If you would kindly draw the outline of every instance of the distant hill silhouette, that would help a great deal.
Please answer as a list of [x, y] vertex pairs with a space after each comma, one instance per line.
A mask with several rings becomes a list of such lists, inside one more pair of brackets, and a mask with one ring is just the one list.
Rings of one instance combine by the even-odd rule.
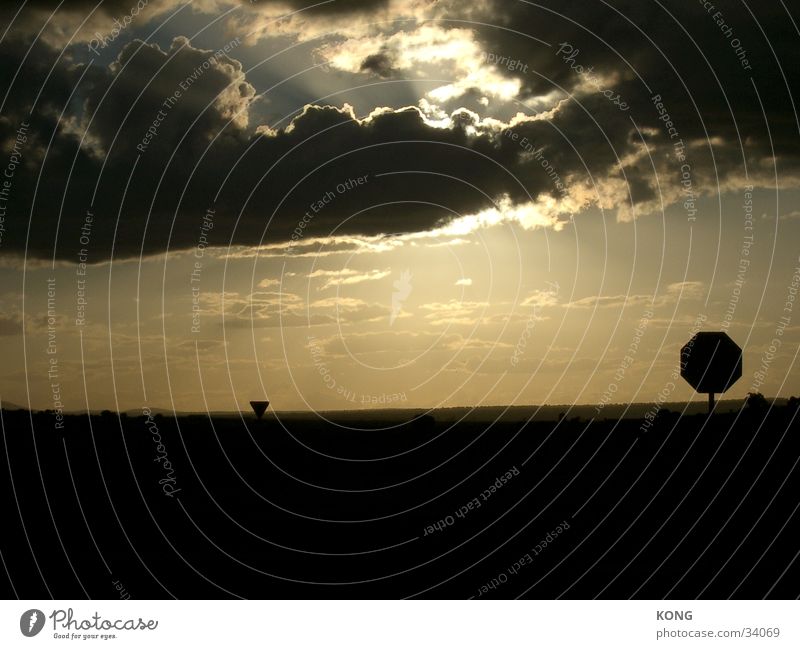
[[[622, 418], [631, 419], [640, 418], [652, 408], [652, 402], [628, 403], [607, 403], [598, 414], [594, 404], [566, 404], [460, 407], [435, 408], [429, 412], [439, 421], [456, 421], [466, 418], [472, 421], [492, 422], [496, 420], [512, 422], [528, 421], [557, 421], [562, 414], [568, 413], [569, 417], [612, 419]], [[390, 408], [386, 409], [370, 408], [347, 410], [298, 411], [273, 409], [272, 403], [264, 417], [270, 417], [275, 413], [279, 418], [297, 419], [316, 418], [321, 415], [326, 419], [337, 421], [364, 420], [399, 420], [408, 419], [429, 411], [419, 408]], [[250, 406], [237, 411], [212, 411], [208, 413], [176, 410], [160, 407], [151, 407], [150, 412], [155, 415], [186, 417], [199, 415], [220, 418], [232, 417], [237, 418], [254, 416]], [[662, 405], [663, 409], [679, 412], [689, 415], [707, 413], [707, 402], [703, 399], [690, 402], [667, 402]], [[715, 412], [719, 413], [739, 411], [745, 401], [740, 399], [717, 400]], [[128, 409], [123, 412], [130, 417], [142, 416], [142, 409]], [[3, 401], [3, 408], [7, 410], [27, 409], [21, 406]], [[789, 402], [784, 397], [774, 400], [775, 406], [784, 406]], [[73, 415], [86, 415], [81, 411], [67, 411]], [[100, 414], [104, 410], [92, 409], [91, 414]], [[35, 408], [33, 412], [44, 412]]]

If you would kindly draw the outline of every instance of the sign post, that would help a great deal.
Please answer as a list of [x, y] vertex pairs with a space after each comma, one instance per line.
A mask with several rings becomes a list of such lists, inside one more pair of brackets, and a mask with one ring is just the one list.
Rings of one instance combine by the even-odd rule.
[[723, 393], [742, 376], [742, 349], [724, 332], [699, 332], [682, 347], [680, 361], [681, 375], [697, 392], [708, 393], [708, 413], [712, 413], [715, 403], [715, 393]]
[[268, 401], [250, 401], [250, 404], [254, 411], [258, 419], [261, 419], [267, 408], [270, 402]]

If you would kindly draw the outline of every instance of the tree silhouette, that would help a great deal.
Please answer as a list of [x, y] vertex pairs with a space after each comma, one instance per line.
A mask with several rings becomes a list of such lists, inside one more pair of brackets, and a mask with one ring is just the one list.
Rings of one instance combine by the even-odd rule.
[[748, 392], [746, 397], [744, 406], [748, 411], [758, 413], [766, 411], [769, 405], [767, 400], [761, 392]]

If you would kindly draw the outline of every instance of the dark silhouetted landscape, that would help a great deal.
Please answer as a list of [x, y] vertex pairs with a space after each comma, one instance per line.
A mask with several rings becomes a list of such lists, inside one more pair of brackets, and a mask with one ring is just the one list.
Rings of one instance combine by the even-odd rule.
[[4, 461], [2, 467], [4, 521], [1, 547], [11, 581], [4, 580], [5, 597], [115, 598], [117, 583], [133, 598], [329, 598], [333, 597], [534, 598], [727, 598], [796, 597], [800, 566], [797, 561], [799, 431], [797, 400], [771, 407], [767, 401], [710, 417], [662, 409], [646, 432], [638, 418], [592, 420], [564, 414], [556, 421], [486, 421], [479, 413], [459, 420], [408, 411], [339, 413], [338, 419], [325, 422], [317, 415], [218, 416], [66, 415], [63, 431], [52, 431], [52, 413], [3, 410]]

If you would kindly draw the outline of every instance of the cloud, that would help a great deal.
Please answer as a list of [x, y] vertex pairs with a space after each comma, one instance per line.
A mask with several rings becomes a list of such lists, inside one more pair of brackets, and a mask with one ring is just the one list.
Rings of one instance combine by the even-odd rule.
[[[725, 8], [725, 17], [746, 53], [749, 71], [715, 21], [698, 6], [679, 3], [665, 7], [626, 0], [613, 6], [569, 0], [537, 6], [491, 0], [475, 3], [409, 1], [335, 2], [273, 22], [283, 14], [311, 6], [300, 1], [243, 3], [206, 0], [192, 8], [207, 13], [233, 8], [228, 28], [255, 27], [254, 38], [287, 36], [311, 43], [331, 74], [402, 75], [425, 80], [443, 70], [454, 77], [444, 85], [419, 87], [412, 106], [379, 106], [358, 116], [350, 106], [308, 105], [283, 126], [254, 123], [255, 90], [234, 50], [218, 57], [178, 36], [165, 50], [122, 33], [116, 60], [87, 67], [72, 55], [60, 56], [53, 40], [39, 40], [27, 55], [19, 41], [31, 20], [44, 20], [57, 3], [40, 1], [25, 6], [12, 31], [15, 39], [0, 44], [0, 83], [10, 91], [0, 124], [0, 139], [9, 143], [22, 122], [30, 121], [31, 129], [13, 185], [17, 210], [35, 216], [29, 239], [25, 227], [8, 230], [3, 249], [34, 258], [75, 260], [77, 239], [88, 209], [96, 215], [89, 263], [120, 259], [192, 248], [198, 244], [202, 215], [213, 206], [216, 221], [208, 244], [270, 250], [277, 256], [300, 228], [297, 251], [314, 255], [308, 242], [433, 232], [453, 237], [509, 221], [528, 228], [562, 228], [575, 213], [595, 205], [625, 222], [676, 204], [689, 216], [700, 196], [774, 184], [776, 167], [781, 188], [800, 187], [798, 125], [788, 87], [798, 86], [799, 68], [791, 65], [796, 36], [781, 4]], [[94, 4], [79, 1], [60, 11], [53, 23], [86, 15]], [[91, 15], [102, 20], [124, 12], [128, 3], [112, 1]], [[173, 1], [154, 2], [143, 22], [177, 6]], [[519, 24], [533, 24], [549, 45], [514, 30]], [[689, 25], [695, 42], [719, 45], [702, 48], [708, 66], [681, 29]], [[176, 104], [164, 111], [164, 100], [192, 80]], [[757, 36], [750, 10], [770, 36], [768, 44]], [[609, 93], [625, 99], [626, 111], [609, 99]], [[138, 149], [152, 127], [156, 130], [143, 152]], [[565, 61], [564, 42], [574, 59]], [[35, 183], [47, 178], [47, 192]]]
[[683, 282], [672, 283], [667, 286], [665, 297], [686, 300], [698, 300], [704, 297], [708, 288], [705, 283], [700, 281], [685, 281]]
[[[414, 23], [400, 31], [357, 34], [322, 53], [330, 65], [349, 72], [371, 52], [391, 52], [392, 67], [409, 75], [426, 76], [425, 42], [437, 42], [441, 66], [456, 80], [429, 92], [428, 97], [447, 108], [468, 105], [478, 112], [504, 98], [513, 115], [522, 104], [535, 112], [559, 110], [552, 123], [564, 137], [561, 154], [550, 159], [563, 176], [581, 167], [565, 163], [563, 153], [576, 146], [598, 185], [592, 186], [579, 177], [587, 201], [616, 212], [619, 220], [631, 220], [677, 202], [690, 215], [695, 206], [681, 190], [682, 164], [688, 160], [694, 197], [742, 189], [748, 184], [771, 187], [776, 164], [782, 186], [797, 187], [800, 174], [798, 151], [798, 121], [790, 91], [800, 80], [796, 66], [789, 66], [798, 38], [784, 5], [730, 6], [713, 16], [695, 4], [677, 3], [654, 5], [628, 0], [611, 5], [570, 0], [536, 5], [495, 1], [476, 3], [467, 10], [462, 3], [444, 2], [429, 6], [430, 16], [442, 21], [435, 25]], [[623, 162], [624, 174], [606, 159], [607, 174], [596, 174], [596, 162], [609, 155]], [[536, 35], [550, 44], [516, 31], [518, 24], [537, 24]], [[627, 108], [622, 111], [608, 98], [618, 96]], [[575, 200], [582, 195], [575, 186], [570, 193]], [[475, 23], [464, 29], [465, 14]], [[447, 19], [459, 21], [449, 29]], [[679, 159], [677, 143], [686, 159]], [[719, 28], [720, 15], [727, 27]]]
[[573, 308], [617, 308], [651, 304], [652, 302], [652, 297], [647, 295], [625, 295], [603, 296], [598, 295], [596, 296], [588, 296], [565, 304], [566, 307]]
[[232, 14], [227, 27], [229, 32], [248, 34], [248, 40], [254, 44], [260, 40], [278, 37], [288, 37], [303, 41], [310, 41], [325, 36], [350, 36], [364, 34], [374, 29], [374, 24], [384, 22], [389, 29], [395, 21], [423, 16], [429, 0], [335, 0], [331, 2], [320, 2], [316, 0], [262, 0], [255, 2], [248, 0], [226, 3], [237, 4], [241, 10]]
[[651, 295], [639, 294], [604, 296], [599, 295], [584, 297], [563, 305], [572, 308], [619, 308], [644, 305], [658, 307], [674, 304], [679, 301], [692, 301], [701, 299], [705, 294], [707, 289], [705, 283], [698, 281], [688, 281], [668, 284], [663, 293], [655, 298]]
[[327, 24], [332, 28], [337, 25], [346, 30], [367, 21], [363, 18], [389, 6], [391, 0], [335, 0], [331, 2], [312, 0], [192, 0], [190, 5], [184, 0], [71, 0], [27, 0], [22, 11], [10, 3], [2, 5], [0, 13], [6, 23], [14, 19], [10, 37], [28, 38], [41, 32], [40, 38], [47, 44], [60, 49], [70, 42], [84, 44], [98, 37], [117, 39], [137, 28], [142, 28], [158, 19], [164, 20], [168, 14], [222, 14], [227, 11], [228, 32], [250, 34], [250, 40], [254, 42], [263, 36], [288, 35], [310, 38]]
[[393, 59], [385, 50], [381, 50], [380, 52], [366, 56], [361, 62], [359, 66], [359, 71], [364, 72], [370, 72], [379, 77], [387, 78], [393, 75]]
[[391, 274], [391, 270], [380, 270], [376, 269], [362, 272], [351, 269], [342, 269], [340, 270], [318, 270], [314, 271], [307, 276], [311, 279], [318, 278], [326, 278], [324, 283], [317, 290], [322, 291], [330, 288], [353, 285], [383, 279]]
[[523, 299], [520, 306], [525, 307], [532, 307], [536, 308], [554, 306], [558, 304], [557, 291], [550, 289], [538, 289]]
[[330, 356], [343, 357], [353, 354], [361, 354], [398, 352], [408, 356], [430, 351], [436, 349], [448, 349], [460, 341], [461, 337], [455, 334], [442, 335], [436, 332], [400, 330], [388, 330], [386, 331], [351, 332], [345, 336], [335, 335], [315, 340], [325, 351]]
[[[55, 125], [61, 134], [44, 166], [52, 192], [38, 195], [35, 210], [37, 220], [60, 224], [61, 231], [72, 234], [81, 229], [86, 213], [72, 208], [59, 215], [63, 198], [69, 206], [92, 205], [94, 213], [120, 215], [119, 223], [110, 218], [99, 219], [93, 231], [90, 262], [107, 260], [116, 229], [116, 257], [163, 253], [166, 242], [174, 250], [197, 246], [204, 212], [214, 206], [214, 227], [206, 245], [234, 243], [243, 246], [288, 242], [298, 226], [298, 214], [308, 214], [303, 234], [310, 239], [328, 238], [332, 235], [381, 237], [385, 232], [414, 233], [435, 229], [454, 238], [478, 228], [514, 219], [526, 227], [558, 226], [558, 209], [540, 195], [549, 188], [541, 176], [530, 177], [524, 185], [507, 168], [529, 165], [504, 143], [498, 125], [464, 113], [455, 114], [447, 128], [430, 127], [420, 109], [381, 110], [359, 120], [349, 108], [308, 106], [283, 130], [246, 136], [246, 116], [230, 122], [225, 117], [237, 111], [247, 112], [254, 90], [240, 76], [240, 64], [224, 62], [205, 73], [189, 88], [199, 101], [186, 96], [171, 110], [143, 153], [136, 150], [161, 109], [164, 88], [174, 89], [210, 56], [176, 38], [169, 54], [149, 46], [125, 52], [107, 73], [116, 72], [113, 82], [104, 72], [98, 79], [109, 91], [101, 107], [95, 98], [88, 100], [92, 137], [77, 149], [76, 135], [80, 127], [67, 132]], [[33, 228], [27, 249], [30, 256], [49, 256], [74, 259], [77, 248], [54, 240], [54, 228]], [[143, 87], [149, 78], [161, 79], [152, 68], [164, 63], [171, 72], [159, 91]], [[11, 249], [24, 249], [25, 233], [15, 232], [3, 242]], [[236, 93], [221, 93], [229, 84], [236, 84]], [[277, 160], [268, 180], [263, 170]], [[118, 117], [135, 109], [121, 126]], [[317, 213], [311, 208], [332, 196]], [[539, 195], [536, 203], [514, 203]], [[408, 169], [417, 176], [409, 183]], [[485, 196], [501, 196], [494, 203]], [[88, 124], [86, 115], [75, 121]], [[127, 184], [134, 164], [136, 172]]]
[[[67, 3], [56, 0], [28, 0], [21, 10], [12, 3], [4, 3], [0, 8], [2, 22], [11, 26], [7, 36], [13, 40], [27, 40], [40, 33], [40, 40], [49, 46], [60, 49], [70, 42], [83, 46], [90, 41], [99, 37], [114, 40], [122, 38], [135, 27], [143, 26], [179, 6], [179, 0], [104, 0], [100, 2], [93, 0], [71, 0]], [[211, 11], [216, 3], [211, 0], [197, 0], [197, 9]]]
[[[779, 220], [783, 220], [787, 221], [792, 220], [800, 220], [800, 210], [794, 210], [789, 212], [784, 213], [779, 216]], [[766, 214], [762, 214], [762, 219], [769, 220], [775, 218], [770, 216]]]
[[479, 323], [482, 315], [489, 306], [489, 302], [475, 301], [461, 301], [452, 299], [447, 302], [426, 303], [419, 306], [421, 310], [430, 312], [423, 317], [433, 325], [450, 325], [454, 324], [465, 325], [475, 325]]
[[308, 303], [300, 296], [292, 292], [258, 291], [247, 295], [236, 292], [209, 292], [201, 293], [198, 299], [201, 306], [200, 316], [203, 320], [210, 319], [212, 323], [221, 325], [224, 318], [226, 328], [303, 327], [322, 325], [346, 324], [364, 321], [377, 321], [388, 316], [389, 310], [387, 306], [350, 297], [334, 297], [317, 300]]

